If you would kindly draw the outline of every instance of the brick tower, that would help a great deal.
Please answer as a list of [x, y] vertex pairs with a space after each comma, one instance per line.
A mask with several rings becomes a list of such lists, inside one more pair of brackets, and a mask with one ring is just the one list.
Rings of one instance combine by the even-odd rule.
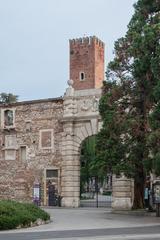
[[75, 90], [91, 89], [96, 88], [100, 88], [102, 85], [104, 78], [104, 43], [96, 37], [94, 36], [92, 37], [87, 37], [76, 39], [70, 40], [70, 79], [74, 80], [73, 86]]

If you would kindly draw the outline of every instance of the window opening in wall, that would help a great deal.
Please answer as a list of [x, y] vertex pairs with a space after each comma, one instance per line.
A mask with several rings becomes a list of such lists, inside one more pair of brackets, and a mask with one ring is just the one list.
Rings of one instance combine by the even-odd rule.
[[84, 81], [85, 79], [85, 73], [84, 72], [80, 72], [80, 81]]
[[31, 130], [31, 121], [28, 121], [27, 119], [26, 124], [26, 132], [32, 131]]
[[4, 122], [5, 126], [13, 126], [13, 111], [11, 110], [5, 110], [4, 113]]
[[51, 178], [58, 177], [58, 170], [56, 169], [57, 170], [49, 169], [46, 171], [46, 176], [47, 178]]
[[21, 161], [25, 162], [26, 160], [26, 146], [21, 146], [20, 149], [20, 157]]

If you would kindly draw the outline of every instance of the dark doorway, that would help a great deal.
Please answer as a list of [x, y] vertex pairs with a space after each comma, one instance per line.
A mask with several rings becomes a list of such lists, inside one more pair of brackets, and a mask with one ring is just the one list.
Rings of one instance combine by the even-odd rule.
[[46, 169], [46, 204], [49, 206], [57, 206], [58, 204], [58, 196], [60, 196], [58, 181], [58, 169]]
[[49, 184], [48, 189], [48, 205], [51, 206], [56, 206], [57, 205], [56, 196], [55, 186], [51, 184]]

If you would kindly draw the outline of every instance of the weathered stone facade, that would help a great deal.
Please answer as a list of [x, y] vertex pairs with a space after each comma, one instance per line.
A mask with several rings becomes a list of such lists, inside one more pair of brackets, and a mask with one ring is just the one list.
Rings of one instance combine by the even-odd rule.
[[[1, 142], [0, 159], [0, 198], [10, 199], [14, 199], [22, 201], [33, 201], [34, 184], [37, 183], [41, 185], [41, 204], [48, 205], [48, 184], [49, 180], [54, 185], [57, 192], [62, 198], [62, 205], [65, 206], [79, 207], [80, 169], [80, 150], [82, 141], [89, 136], [96, 134], [101, 124], [98, 109], [98, 103], [101, 93], [101, 89], [95, 89], [79, 91], [74, 91], [71, 83], [63, 99], [62, 98], [23, 102], [7, 105], [1, 105], [1, 123], [0, 138]], [[6, 119], [5, 112], [12, 111], [14, 116], [8, 125]], [[54, 177], [55, 171], [58, 171]]]
[[[59, 120], [62, 118], [63, 110], [63, 99], [59, 98], [60, 99], [50, 99], [35, 101], [18, 103], [10, 105], [1, 105], [1, 121], [0, 138], [1, 142], [0, 157], [0, 198], [11, 198], [19, 200], [31, 201], [33, 197], [33, 186], [35, 181], [37, 181], [41, 184], [42, 200], [45, 204], [44, 198], [46, 194], [44, 192], [46, 188], [44, 178], [46, 174], [46, 169], [61, 169], [61, 156], [60, 152], [61, 150], [59, 144], [61, 143], [63, 127]], [[15, 115], [13, 122], [13, 125], [7, 126], [4, 125], [4, 118], [3, 114], [5, 109], [13, 110]]]

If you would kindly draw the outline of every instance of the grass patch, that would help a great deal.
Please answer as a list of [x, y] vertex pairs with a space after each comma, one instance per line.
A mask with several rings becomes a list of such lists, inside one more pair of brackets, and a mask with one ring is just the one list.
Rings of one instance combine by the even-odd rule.
[[45, 221], [49, 220], [50, 218], [49, 214], [47, 213], [43, 210], [33, 204], [25, 203], [19, 203], [15, 201], [6, 200], [2, 200], [1, 202], [0, 200], [0, 230], [14, 229], [20, 226], [23, 227], [28, 227], [32, 225], [33, 223], [37, 221], [37, 219], [41, 219]]

